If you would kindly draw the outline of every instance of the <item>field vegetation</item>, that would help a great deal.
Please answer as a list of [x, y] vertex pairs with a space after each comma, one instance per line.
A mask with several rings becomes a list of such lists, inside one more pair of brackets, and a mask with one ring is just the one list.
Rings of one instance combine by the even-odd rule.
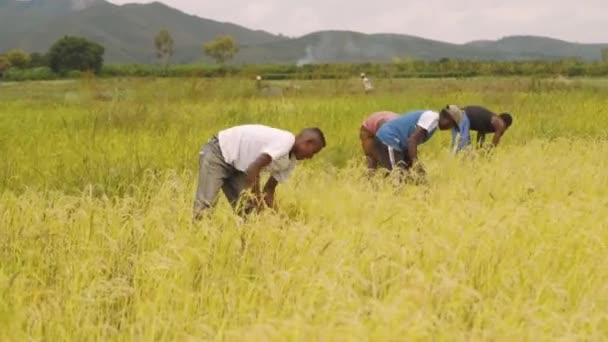
[[[608, 338], [608, 135], [606, 128], [608, 83], [605, 79], [468, 78], [464, 79], [374, 79], [376, 93], [364, 95], [358, 79], [268, 81], [268, 91], [258, 91], [251, 79], [119, 78], [101, 80], [89, 77], [69, 81], [2, 83], [0, 91], [0, 341], [161, 340], [334, 340], [338, 341], [453, 340], [599, 341]], [[292, 179], [278, 188], [278, 210], [244, 220], [234, 215], [223, 198], [212, 216], [196, 224], [190, 221], [200, 146], [220, 129], [243, 123], [260, 123], [295, 131], [307, 126], [321, 126], [329, 144], [315, 159], [300, 164]], [[514, 115], [514, 123], [497, 150], [457, 158], [449, 154], [450, 133], [441, 132], [421, 148], [420, 157], [428, 172], [428, 184], [395, 186], [390, 178], [367, 180], [358, 138], [359, 122], [371, 112], [382, 110], [438, 109], [448, 104], [479, 104]]]

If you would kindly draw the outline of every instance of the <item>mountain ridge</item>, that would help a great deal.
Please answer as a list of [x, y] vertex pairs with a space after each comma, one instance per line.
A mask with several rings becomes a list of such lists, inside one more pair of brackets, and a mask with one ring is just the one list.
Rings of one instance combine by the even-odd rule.
[[158, 1], [144, 4], [132, 3], [117, 5], [104, 0], [0, 0], [0, 52], [13, 48], [20, 48], [30, 52], [44, 52], [58, 39], [65, 35], [78, 35], [97, 42], [106, 48], [106, 61], [112, 63], [156, 63], [153, 37], [162, 29], [169, 29], [175, 42], [173, 63], [209, 62], [202, 54], [202, 44], [221, 34], [233, 35], [241, 47], [234, 63], [295, 63], [388, 62], [395, 58], [433, 60], [445, 58], [480, 60], [514, 60], [575, 58], [585, 60], [600, 60], [602, 48], [608, 48], [608, 44], [593, 44], [575, 43], [553, 38], [521, 35], [505, 37], [495, 40], [481, 40], [458, 44], [403, 34], [389, 33], [367, 34], [353, 31], [339, 30], [316, 31], [299, 37], [289, 38], [261, 30], [253, 30], [237, 24], [222, 22], [185, 13]]

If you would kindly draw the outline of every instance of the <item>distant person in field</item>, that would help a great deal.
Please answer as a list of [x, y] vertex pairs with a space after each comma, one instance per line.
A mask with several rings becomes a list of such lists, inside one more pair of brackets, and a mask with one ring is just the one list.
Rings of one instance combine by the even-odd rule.
[[379, 166], [390, 171], [397, 169], [400, 171], [407, 171], [413, 168], [418, 174], [423, 175], [425, 171], [418, 162], [418, 145], [422, 144], [430, 140], [435, 133], [437, 129], [446, 130], [458, 127], [462, 119], [462, 110], [453, 105], [448, 105], [438, 113], [431, 110], [423, 110], [411, 112], [389, 121], [382, 125], [376, 134], [375, 151]]
[[[296, 136], [290, 132], [262, 125], [242, 125], [223, 130], [209, 140], [203, 147], [199, 155], [199, 174], [194, 206], [194, 219], [201, 220], [204, 210], [214, 206], [218, 192], [222, 190], [232, 207], [241, 214], [247, 214], [257, 210], [261, 210], [266, 206], [274, 209], [274, 200], [275, 190], [279, 182], [286, 181], [294, 169], [297, 161], [311, 158], [325, 147], [326, 143], [323, 132], [317, 128], [307, 128], [303, 130]], [[260, 174], [263, 170], [269, 172], [270, 176], [264, 187], [260, 189]], [[251, 190], [252, 197], [247, 201], [239, 201], [243, 193], [247, 188]]]
[[375, 150], [376, 133], [382, 125], [391, 120], [400, 117], [397, 113], [386, 111], [378, 112], [371, 114], [368, 118], [364, 120], [360, 128], [360, 138], [363, 151], [367, 159], [368, 168], [372, 169], [376, 168], [378, 161]]
[[263, 90], [261, 89], [265, 88], [269, 86], [265, 84], [264, 85], [262, 76], [258, 75], [256, 77], [256, 86], [257, 90]]
[[[503, 135], [512, 124], [513, 120], [509, 113], [503, 113], [498, 115], [487, 109], [481, 106], [465, 106], [463, 119], [459, 125], [458, 129], [453, 129], [452, 134], [452, 149], [457, 153], [463, 149], [471, 145], [471, 138], [470, 131], [477, 131], [477, 138], [476, 147], [482, 147], [485, 141], [485, 135], [488, 133], [494, 133], [491, 148], [498, 145]], [[458, 144], [456, 146], [456, 140], [459, 134]]]
[[374, 89], [371, 82], [365, 73], [361, 73], [360, 77], [361, 77], [363, 84], [365, 93], [369, 93], [373, 91]]

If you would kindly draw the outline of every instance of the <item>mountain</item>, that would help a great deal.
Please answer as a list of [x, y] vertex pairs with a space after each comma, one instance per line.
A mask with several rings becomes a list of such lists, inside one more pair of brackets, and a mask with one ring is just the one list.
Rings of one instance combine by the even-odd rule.
[[106, 47], [106, 60], [110, 62], [138, 62], [147, 63], [155, 61], [155, 52], [153, 42], [154, 36], [164, 27], [170, 31], [175, 42], [174, 62], [189, 62], [199, 59], [202, 54], [202, 44], [221, 34], [230, 34], [241, 43], [250, 44], [258, 44], [279, 41], [285, 38], [262, 31], [251, 30], [234, 24], [224, 23], [189, 15], [160, 3], [115, 5], [103, 0], [32, 0], [28, 1], [0, 0], [0, 51], [17, 47], [32, 52], [44, 52], [58, 39], [67, 34], [82, 36], [95, 41]]
[[586, 60], [597, 60], [601, 59], [601, 49], [608, 48], [608, 44], [587, 44], [573, 43], [561, 40], [543, 37], [527, 36], [511, 36], [495, 41], [480, 41], [468, 43], [467, 46], [475, 47], [494, 51], [502, 55], [507, 59], [521, 58], [522, 59], [545, 59], [568, 58], [578, 58]]
[[30, 52], [46, 52], [51, 44], [66, 34], [82, 36], [95, 41], [106, 47], [105, 61], [117, 63], [152, 63], [156, 61], [153, 38], [163, 27], [169, 30], [175, 42], [174, 63], [196, 62], [203, 59], [201, 45], [221, 34], [231, 34], [238, 41], [241, 49], [234, 62], [239, 63], [308, 63], [351, 62], [386, 62], [396, 57], [403, 58], [433, 60], [442, 58], [487, 60], [542, 59], [577, 58], [587, 60], [600, 60], [602, 48], [608, 48], [608, 44], [579, 44], [544, 37], [522, 36], [507, 37], [496, 41], [477, 41], [464, 44], [454, 44], [405, 35], [393, 34], [368, 34], [346, 31], [322, 31], [291, 39], [261, 31], [248, 29], [238, 25], [210, 20], [187, 14], [158, 2], [143, 4], [114, 5], [104, 0], [0, 0], [0, 52], [13, 48], [21, 48]]
[[264, 63], [292, 62], [301, 63], [354, 62], [368, 61], [373, 62], [389, 61], [394, 57], [426, 60], [444, 58], [481, 59], [494, 59], [499, 58], [500, 54], [488, 49], [453, 44], [404, 35], [390, 34], [365, 34], [347, 31], [323, 31], [310, 34], [299, 38], [247, 47], [243, 48], [238, 57], [238, 61], [245, 61], [252, 60]]
[[478, 60], [504, 60], [559, 59], [576, 58], [586, 60], [601, 60], [601, 49], [608, 48], [608, 44], [577, 44], [549, 38], [529, 36], [517, 36], [504, 38], [496, 41], [480, 41], [463, 44], [453, 44], [411, 36], [394, 34], [367, 34], [345, 31], [323, 31], [310, 34], [299, 38], [246, 47], [242, 49], [237, 60], [241, 62], [252, 61], [267, 63], [277, 62], [304, 63], [349, 62], [386, 62], [395, 57], [412, 59], [435, 60], [443, 58]]

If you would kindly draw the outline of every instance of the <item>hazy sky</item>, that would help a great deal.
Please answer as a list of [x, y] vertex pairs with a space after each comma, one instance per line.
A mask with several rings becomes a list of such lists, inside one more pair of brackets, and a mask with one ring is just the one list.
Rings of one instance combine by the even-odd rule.
[[[495, 39], [509, 35], [539, 35], [580, 42], [608, 42], [608, 0], [415, 0], [234, 0], [161, 0], [166, 4], [188, 13], [215, 20], [232, 22], [251, 28], [293, 36], [297, 36], [315, 31], [329, 29], [352, 30], [368, 33], [401, 33], [458, 43], [481, 39]], [[118, 4], [133, 2], [152, 2], [143, 0], [109, 0]]]

